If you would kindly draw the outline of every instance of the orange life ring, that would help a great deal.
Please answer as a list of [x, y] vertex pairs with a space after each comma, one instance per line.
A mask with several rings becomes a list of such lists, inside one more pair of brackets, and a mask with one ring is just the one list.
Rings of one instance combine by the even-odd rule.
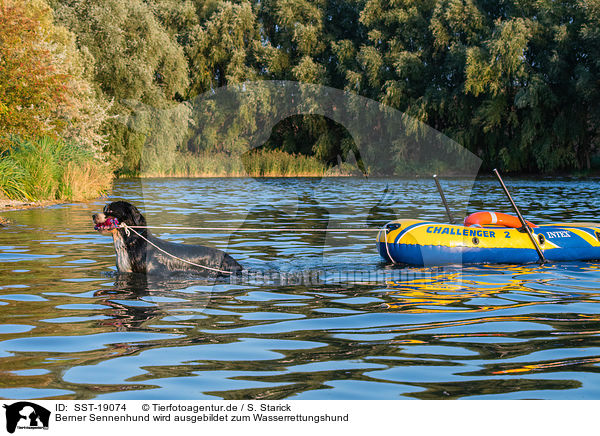
[[[513, 228], [520, 228], [522, 225], [518, 217], [504, 213], [492, 212], [476, 212], [466, 217], [464, 221], [464, 226], [469, 227], [474, 225], [478, 225], [482, 226], [487, 225], [495, 225]], [[526, 220], [527, 225], [533, 228], [538, 227], [538, 226]]]

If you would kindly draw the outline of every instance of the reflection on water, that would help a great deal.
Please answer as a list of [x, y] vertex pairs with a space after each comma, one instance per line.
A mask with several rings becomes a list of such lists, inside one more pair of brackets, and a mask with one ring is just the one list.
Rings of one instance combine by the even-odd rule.
[[[16, 224], [0, 231], [0, 369], [2, 373], [1, 398], [154, 399], [250, 398], [259, 399], [435, 399], [600, 398], [600, 263], [579, 263], [395, 269], [380, 263], [371, 234], [266, 233], [203, 233], [191, 231], [160, 231], [158, 236], [177, 242], [210, 244], [228, 250], [250, 270], [271, 277], [297, 272], [298, 281], [256, 280], [232, 282], [186, 277], [168, 280], [116, 274], [111, 240], [92, 231], [89, 216], [106, 201], [6, 213]], [[398, 217], [418, 217], [444, 221], [444, 212], [429, 181], [371, 180], [368, 185], [350, 180], [273, 179], [264, 184], [245, 180], [179, 180], [119, 181], [114, 195], [143, 205], [151, 225], [184, 225], [308, 227], [374, 225]], [[508, 183], [531, 221], [597, 220], [600, 203], [595, 196], [595, 182], [566, 180], [555, 182], [519, 180]], [[490, 180], [477, 183], [469, 211], [505, 203], [500, 192]], [[465, 185], [458, 181], [446, 182], [449, 200], [457, 210], [464, 201]], [[380, 201], [389, 191], [398, 196], [395, 204]], [[316, 274], [319, 280], [301, 279]]]

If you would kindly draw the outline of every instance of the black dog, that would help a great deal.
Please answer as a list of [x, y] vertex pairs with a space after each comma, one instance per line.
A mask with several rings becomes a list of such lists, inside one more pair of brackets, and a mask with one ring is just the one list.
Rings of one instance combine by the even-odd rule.
[[118, 273], [132, 272], [159, 275], [178, 273], [199, 273], [203, 275], [228, 275], [242, 270], [242, 266], [229, 255], [219, 249], [195, 245], [185, 245], [165, 241], [155, 237], [146, 229], [142, 228], [128, 229], [121, 227], [122, 222], [128, 226], [146, 226], [146, 220], [136, 207], [125, 201], [116, 201], [105, 206], [103, 212], [92, 216], [96, 229], [102, 233], [112, 233], [116, 255]]

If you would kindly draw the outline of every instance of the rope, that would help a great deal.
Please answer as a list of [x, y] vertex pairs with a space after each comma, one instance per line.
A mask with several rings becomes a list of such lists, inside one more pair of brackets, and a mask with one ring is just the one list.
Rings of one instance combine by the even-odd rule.
[[[127, 234], [130, 230], [160, 251], [169, 256], [175, 259], [188, 264], [201, 268], [213, 271], [224, 274], [233, 274], [233, 272], [210, 267], [194, 263], [178, 257], [170, 253], [159, 247], [148, 239], [143, 236], [135, 230], [130, 226], [129, 226], [124, 223], [120, 223], [120, 227], [124, 228]], [[136, 226], [137, 228], [141, 228], [140, 226]]]
[[[386, 225], [380, 230], [384, 232], [384, 242], [387, 254], [393, 265], [396, 265], [397, 263], [393, 257], [391, 256], [388, 244], [388, 236], [389, 230]], [[378, 233], [378, 237], [379, 239], [379, 235]]]
[[299, 228], [248, 228], [226, 227], [188, 227], [166, 226], [128, 226], [128, 228], [156, 229], [167, 230], [189, 230], [212, 231], [258, 231], [263, 232], [267, 231], [290, 232], [371, 232], [380, 231], [380, 228]]

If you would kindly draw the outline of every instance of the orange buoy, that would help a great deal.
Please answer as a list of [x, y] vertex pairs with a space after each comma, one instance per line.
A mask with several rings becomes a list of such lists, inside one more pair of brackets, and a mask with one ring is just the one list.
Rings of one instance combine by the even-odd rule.
[[[518, 217], [504, 213], [492, 212], [476, 212], [466, 217], [464, 221], [464, 226], [469, 227], [475, 225], [485, 226], [486, 225], [495, 225], [513, 228], [520, 228], [522, 225]], [[527, 221], [526, 222], [530, 227], [535, 228], [539, 226]]]

